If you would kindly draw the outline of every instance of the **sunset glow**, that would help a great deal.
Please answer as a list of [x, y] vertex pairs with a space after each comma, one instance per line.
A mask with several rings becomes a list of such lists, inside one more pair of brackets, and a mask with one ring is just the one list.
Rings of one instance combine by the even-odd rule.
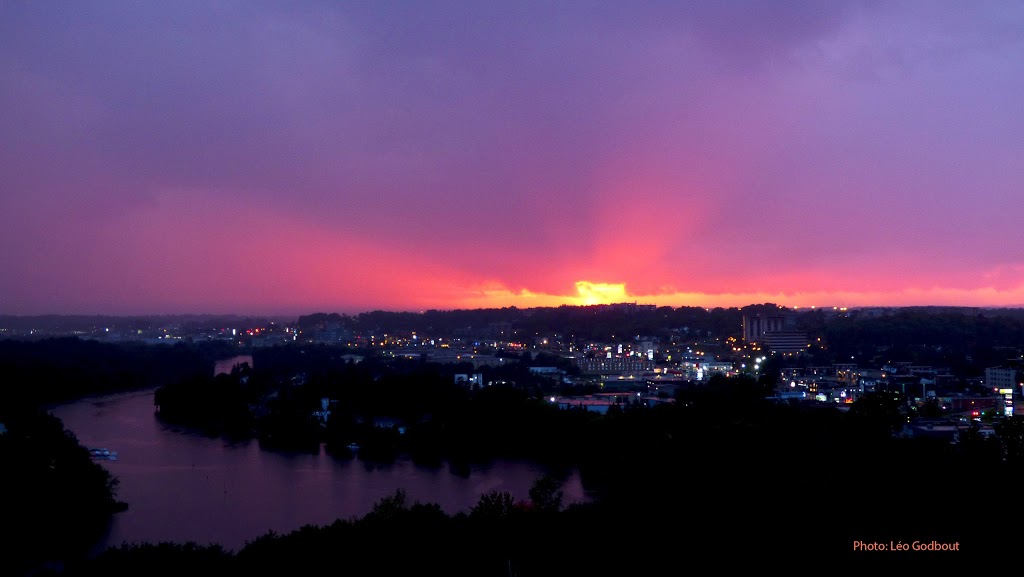
[[[662, 306], [737, 307], [758, 303], [773, 303], [793, 308], [809, 308], [818, 306], [837, 307], [868, 307], [883, 303], [887, 306], [918, 306], [922, 303], [945, 303], [951, 306], [973, 306], [1018, 307], [1024, 300], [1024, 290], [1002, 291], [991, 289], [963, 290], [908, 290], [901, 292], [838, 292], [718, 293], [692, 293], [630, 294], [623, 285], [610, 285], [610, 290], [595, 292], [577, 287], [578, 295], [547, 294], [491, 289], [484, 297], [471, 300], [469, 305], [474, 308], [526, 307], [572, 305], [580, 306], [632, 302]], [[459, 308], [457, 303], [450, 308]]]
[[1023, 163], [1024, 11], [1016, 1], [941, 5], [927, 2], [611, 3], [601, 9], [573, 3], [414, 3], [385, 9], [373, 3], [280, 4], [178, 2], [166, 5], [114, 1], [60, 7], [21, 2], [0, 8], [0, 143], [3, 147], [0, 242], [0, 314], [92, 313], [287, 313], [584, 305], [619, 302], [708, 307], [770, 302], [787, 306], [1024, 305]]
[[579, 295], [577, 304], [583, 305], [606, 304], [622, 302], [628, 298], [626, 293], [624, 284], [593, 283], [586, 281], [580, 281], [575, 283], [576, 289]]

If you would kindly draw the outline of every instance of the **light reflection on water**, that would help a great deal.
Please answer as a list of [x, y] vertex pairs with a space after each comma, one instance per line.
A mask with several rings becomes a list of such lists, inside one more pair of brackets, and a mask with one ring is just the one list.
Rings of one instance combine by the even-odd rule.
[[[315, 454], [264, 451], [255, 440], [229, 441], [162, 424], [154, 415], [153, 390], [80, 400], [51, 409], [86, 447], [104, 447], [118, 452], [118, 460], [102, 463], [119, 481], [117, 498], [130, 504], [127, 511], [115, 515], [104, 545], [113, 546], [124, 543], [169, 541], [219, 545], [236, 551], [250, 541], [270, 531], [285, 533], [307, 525], [322, 525], [367, 514], [375, 502], [402, 489], [410, 502], [437, 503], [448, 513], [467, 512], [484, 492], [507, 491], [517, 499], [527, 500], [529, 488], [545, 472], [543, 468], [526, 462], [501, 461], [485, 466], [473, 466], [458, 473], [446, 464], [435, 468], [418, 466], [405, 458], [390, 464], [371, 464], [355, 459], [336, 459], [322, 450]], [[577, 473], [572, 474], [563, 488], [565, 504], [588, 501]]]

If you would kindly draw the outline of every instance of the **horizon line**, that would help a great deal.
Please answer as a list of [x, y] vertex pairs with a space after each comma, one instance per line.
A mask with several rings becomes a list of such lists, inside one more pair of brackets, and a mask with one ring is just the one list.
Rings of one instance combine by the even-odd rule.
[[869, 309], [916, 309], [925, 308], [1011, 310], [1024, 309], [1024, 304], [1012, 305], [970, 305], [948, 304], [886, 305], [862, 305], [788, 306], [770, 302], [754, 302], [740, 306], [659, 305], [652, 303], [630, 302], [617, 302], [615, 303], [571, 304], [525, 307], [513, 305], [500, 307], [444, 308], [432, 308], [415, 310], [386, 308], [370, 308], [355, 312], [343, 312], [339, 310], [313, 309], [309, 312], [300, 313], [276, 312], [217, 312], [115, 313], [96, 312], [92, 313], [73, 313], [55, 312], [49, 313], [0, 313], [0, 318], [65, 317], [101, 317], [124, 318], [157, 317], [257, 317], [266, 318], [299, 317], [317, 314], [335, 314], [353, 316], [378, 312], [400, 314], [424, 314], [428, 312], [439, 312], [513, 310], [533, 310], [567, 308], [590, 308], [628, 305], [633, 306], [678, 309], [702, 309], [709, 311], [714, 309], [737, 310], [753, 306], [773, 305], [779, 308], [800, 312], [817, 310], [830, 311], [847, 311]]

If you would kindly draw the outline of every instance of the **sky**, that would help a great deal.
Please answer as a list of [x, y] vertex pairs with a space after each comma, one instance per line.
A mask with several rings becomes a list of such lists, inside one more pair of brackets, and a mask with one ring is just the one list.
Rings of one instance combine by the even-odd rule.
[[1024, 2], [780, 0], [687, 1], [261, 1], [75, 2], [0, 0], [0, 314], [306, 313], [547, 306], [624, 302], [677, 306], [737, 306], [768, 302], [786, 306], [1024, 305]]

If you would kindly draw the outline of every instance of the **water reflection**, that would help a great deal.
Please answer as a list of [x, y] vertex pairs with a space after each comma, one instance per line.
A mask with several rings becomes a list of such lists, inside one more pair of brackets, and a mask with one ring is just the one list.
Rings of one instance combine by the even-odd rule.
[[[402, 488], [410, 502], [438, 503], [449, 514], [469, 510], [483, 493], [506, 490], [518, 500], [527, 500], [529, 488], [546, 470], [532, 463], [503, 461], [484, 466], [444, 463], [424, 467], [404, 458], [391, 463], [372, 463], [356, 458], [333, 457], [324, 450], [308, 453], [265, 451], [253, 440], [226, 440], [162, 423], [154, 415], [153, 390], [76, 401], [51, 410], [87, 446], [102, 446], [118, 451], [119, 460], [102, 464], [119, 479], [118, 499], [129, 503], [129, 510], [116, 515], [104, 545], [119, 545], [126, 542], [192, 541], [201, 544], [219, 544], [233, 551], [268, 531], [284, 533], [308, 524], [322, 525], [367, 514], [374, 503]], [[588, 501], [577, 474], [570, 475], [563, 489], [566, 503]]]

